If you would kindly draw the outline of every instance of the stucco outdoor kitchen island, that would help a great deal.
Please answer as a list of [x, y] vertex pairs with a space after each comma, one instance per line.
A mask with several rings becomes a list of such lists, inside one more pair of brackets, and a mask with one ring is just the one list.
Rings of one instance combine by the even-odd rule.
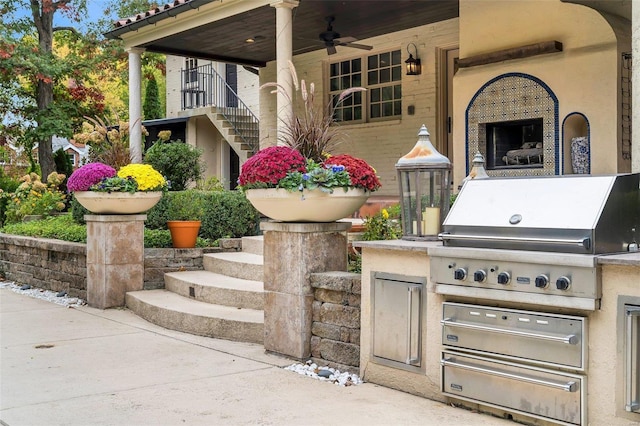
[[[593, 270], [601, 282], [602, 294], [596, 310], [574, 309], [510, 300], [509, 296], [491, 300], [471, 289], [463, 289], [457, 294], [444, 294], [438, 290], [439, 284], [432, 279], [432, 258], [443, 246], [442, 242], [392, 240], [388, 241], [356, 241], [353, 245], [362, 249], [362, 307], [360, 372], [364, 380], [440, 401], [446, 401], [489, 412], [503, 417], [535, 424], [594, 424], [623, 425], [640, 421], [637, 405], [638, 397], [638, 344], [639, 328], [637, 311], [640, 306], [640, 252], [597, 256]], [[577, 395], [582, 414], [569, 421], [557, 421], [535, 412], [538, 403], [534, 398], [538, 395], [519, 394], [519, 399], [530, 404], [529, 410], [507, 407], [452, 395], [451, 382], [445, 387], [445, 366], [450, 352], [468, 357], [473, 361], [482, 358], [483, 352], [455, 346], [464, 341], [464, 331], [460, 332], [460, 342], [448, 330], [445, 335], [445, 310], [462, 306], [474, 314], [490, 317], [496, 312], [525, 321], [539, 322], [577, 319], [584, 329], [575, 336], [544, 336], [542, 342], [558, 340], [560, 347], [583, 348], [582, 367], [557, 367], [555, 363], [524, 359], [519, 355], [497, 357], [497, 363], [507, 369], [515, 365], [517, 375], [528, 377], [520, 368], [522, 363], [533, 372], [546, 377], [548, 372], [577, 379], [567, 381], [562, 393]], [[465, 324], [474, 331], [493, 330], [482, 335], [484, 339], [500, 341], [502, 335], [509, 331], [496, 327]], [[528, 338], [525, 328], [508, 337], [515, 347], [527, 347], [521, 342]], [[520, 387], [500, 387], [505, 376], [491, 375], [498, 385], [493, 392], [517, 392]], [[564, 382], [552, 379], [543, 380], [546, 385], [560, 387]], [[483, 365], [480, 361], [463, 364], [472, 368]], [[482, 374], [472, 370], [469, 374]]]

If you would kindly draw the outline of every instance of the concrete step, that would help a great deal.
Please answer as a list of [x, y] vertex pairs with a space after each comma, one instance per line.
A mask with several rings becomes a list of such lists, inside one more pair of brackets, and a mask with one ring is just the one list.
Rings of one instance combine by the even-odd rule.
[[252, 236], [242, 237], [242, 252], [256, 254], [261, 256], [263, 255], [264, 237], [260, 235], [261, 236]]
[[262, 310], [243, 309], [206, 303], [183, 297], [167, 290], [145, 290], [126, 293], [126, 306], [141, 317], [150, 322], [163, 327], [174, 330], [202, 336], [238, 341], [262, 344], [264, 339], [264, 314]]
[[263, 283], [259, 281], [254, 281], [236, 278], [207, 271], [181, 271], [164, 274], [165, 289], [187, 298], [207, 303], [246, 309], [262, 310], [264, 306], [264, 296]]
[[207, 271], [242, 279], [263, 282], [263, 256], [257, 254], [242, 252], [224, 252], [222, 253], [208, 253], [203, 255], [203, 268]]

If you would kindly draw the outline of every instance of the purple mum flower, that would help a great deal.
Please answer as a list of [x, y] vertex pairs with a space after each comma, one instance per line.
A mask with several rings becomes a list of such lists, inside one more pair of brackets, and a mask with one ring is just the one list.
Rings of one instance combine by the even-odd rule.
[[87, 164], [81, 167], [72, 173], [67, 182], [67, 187], [70, 192], [81, 191], [88, 191], [92, 186], [101, 182], [105, 178], [116, 176], [116, 170], [113, 168], [105, 164], [96, 162]]

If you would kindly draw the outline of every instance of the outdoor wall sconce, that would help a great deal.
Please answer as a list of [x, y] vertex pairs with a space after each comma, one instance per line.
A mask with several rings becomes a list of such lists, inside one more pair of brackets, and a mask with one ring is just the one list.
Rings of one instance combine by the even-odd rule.
[[[421, 62], [417, 54], [417, 46], [413, 43], [409, 43], [407, 46], [407, 51], [409, 54], [409, 58], [405, 61], [406, 67], [406, 75], [421, 75]], [[412, 44], [413, 45], [416, 58], [410, 53], [409, 48]]]

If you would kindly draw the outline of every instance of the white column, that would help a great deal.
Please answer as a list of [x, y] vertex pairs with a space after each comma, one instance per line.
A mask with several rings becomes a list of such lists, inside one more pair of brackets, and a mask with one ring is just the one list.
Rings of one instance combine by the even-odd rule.
[[633, 1], [632, 4], [632, 154], [632, 160], [631, 169], [634, 174], [640, 172], [640, 1]]
[[142, 111], [141, 100], [142, 96], [141, 91], [141, 54], [146, 49], [138, 48], [127, 48], [129, 63], [129, 137], [130, 159], [132, 163], [142, 163]]
[[279, 0], [270, 4], [276, 9], [276, 58], [277, 82], [286, 92], [286, 94], [277, 92], [277, 122], [278, 144], [280, 144], [280, 137], [282, 133], [283, 123], [288, 122], [293, 115], [293, 105], [289, 100], [294, 98], [292, 79], [288, 64], [292, 59], [292, 9], [298, 6], [299, 2], [296, 0]]

